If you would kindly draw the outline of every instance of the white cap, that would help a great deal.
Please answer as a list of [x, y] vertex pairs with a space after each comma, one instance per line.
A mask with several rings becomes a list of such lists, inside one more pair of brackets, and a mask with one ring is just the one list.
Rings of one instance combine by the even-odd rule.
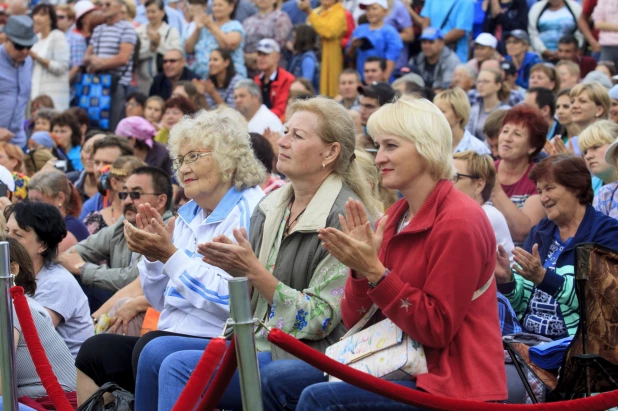
[[496, 38], [492, 35], [488, 33], [482, 33], [477, 36], [475, 40], [475, 44], [479, 44], [483, 46], [492, 47], [490, 48], [496, 49], [498, 44], [498, 42]]
[[[14, 181], [12, 173], [5, 167], [0, 165], [0, 182], [6, 185], [8, 189], [11, 193], [15, 191], [15, 181]], [[5, 193], [0, 193], [0, 197], [5, 195]]]
[[76, 14], [76, 21], [80, 19], [82, 16], [91, 11], [96, 9], [96, 6], [89, 0], [81, 0], [74, 4], [74, 10]]
[[372, 5], [377, 4], [383, 8], [388, 10], [389, 8], [387, 0], [360, 0], [359, 4], [359, 8], [363, 10]]

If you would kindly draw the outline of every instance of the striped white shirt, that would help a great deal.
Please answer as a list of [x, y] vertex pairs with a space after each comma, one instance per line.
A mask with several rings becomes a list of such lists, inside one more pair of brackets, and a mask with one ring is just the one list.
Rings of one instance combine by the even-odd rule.
[[[112, 25], [102, 24], [96, 27], [93, 32], [90, 43], [93, 47], [93, 53], [97, 56], [106, 58], [118, 55], [120, 51], [120, 45], [123, 43], [136, 44], [137, 34], [132, 24], [127, 21], [121, 20]], [[119, 84], [130, 85], [132, 79], [133, 59], [133, 52], [127, 64], [117, 67], [111, 71], [120, 77]]]

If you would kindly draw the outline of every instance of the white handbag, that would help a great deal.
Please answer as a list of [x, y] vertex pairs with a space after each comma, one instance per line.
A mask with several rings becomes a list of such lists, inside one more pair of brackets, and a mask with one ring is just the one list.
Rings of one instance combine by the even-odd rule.
[[[366, 314], [336, 343], [327, 348], [325, 354], [336, 361], [373, 376], [387, 380], [407, 380], [409, 376], [422, 374], [428, 372], [426, 359], [423, 346], [406, 334], [390, 320], [386, 319], [361, 331], [378, 309], [374, 303]], [[484, 286], [474, 292], [472, 302], [480, 297], [489, 287], [494, 279], [493, 274]], [[329, 382], [335, 382], [341, 380], [329, 375]]]

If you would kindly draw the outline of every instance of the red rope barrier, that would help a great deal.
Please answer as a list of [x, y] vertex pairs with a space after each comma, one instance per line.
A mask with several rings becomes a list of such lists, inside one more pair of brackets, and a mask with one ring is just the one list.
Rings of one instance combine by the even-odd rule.
[[63, 390], [54, 374], [38, 335], [23, 288], [19, 286], [15, 286], [10, 289], [10, 293], [13, 300], [14, 306], [21, 328], [23, 336], [32, 359], [37, 373], [43, 385], [56, 410], [61, 411], [72, 411], [74, 410], [67, 399]]
[[268, 340], [291, 354], [313, 366], [352, 385], [399, 402], [434, 410], [483, 411], [592, 411], [603, 411], [618, 405], [618, 390], [605, 393], [590, 397], [567, 401], [530, 405], [489, 403], [467, 400], [456, 399], [439, 396], [401, 386], [372, 376], [339, 363], [282, 331], [278, 329], [274, 329], [269, 332]]
[[212, 381], [197, 408], [198, 411], [210, 411], [216, 408], [229, 384], [237, 368], [237, 361], [234, 337], [232, 337], [230, 344], [227, 349], [220, 366]]
[[222, 338], [214, 338], [209, 342], [198, 363], [176, 403], [171, 411], [181, 411], [194, 410], [204, 390], [204, 384], [208, 384], [212, 376], [220, 362], [226, 350], [226, 340]]

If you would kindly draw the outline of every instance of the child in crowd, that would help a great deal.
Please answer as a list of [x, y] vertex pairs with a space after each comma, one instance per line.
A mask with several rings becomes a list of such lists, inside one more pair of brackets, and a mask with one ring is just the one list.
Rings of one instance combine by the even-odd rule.
[[158, 130], [160, 127], [160, 123], [162, 119], [165, 103], [161, 97], [157, 96], [151, 96], [146, 100], [144, 108], [144, 118], [150, 122]]
[[54, 109], [42, 108], [36, 112], [36, 113], [33, 117], [33, 122], [34, 126], [33, 129], [33, 133], [38, 131], [42, 131], [51, 132], [51, 120], [57, 113]]

